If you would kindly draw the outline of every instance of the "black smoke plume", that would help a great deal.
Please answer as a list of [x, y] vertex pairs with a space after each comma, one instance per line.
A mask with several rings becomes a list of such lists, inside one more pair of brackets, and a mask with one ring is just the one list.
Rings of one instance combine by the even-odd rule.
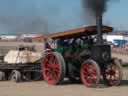
[[104, 11], [105, 13], [107, 9], [107, 5], [108, 1], [111, 1], [109, 0], [83, 0], [84, 9], [85, 8], [87, 8], [89, 12], [92, 12], [94, 16], [98, 16], [96, 15], [100, 16], [98, 15], [103, 15]]

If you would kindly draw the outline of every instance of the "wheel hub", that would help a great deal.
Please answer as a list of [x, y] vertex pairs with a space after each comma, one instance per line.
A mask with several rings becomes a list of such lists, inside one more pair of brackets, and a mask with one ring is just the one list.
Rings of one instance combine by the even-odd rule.
[[110, 70], [109, 74], [110, 72], [110, 75], [115, 75], [117, 73], [113, 70]]

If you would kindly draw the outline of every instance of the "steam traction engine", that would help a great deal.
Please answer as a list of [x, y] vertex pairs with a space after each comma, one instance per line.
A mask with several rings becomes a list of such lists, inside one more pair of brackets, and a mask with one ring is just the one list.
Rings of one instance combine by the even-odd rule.
[[107, 26], [103, 26], [98, 28], [98, 26], [88, 26], [90, 27], [76, 29], [74, 30], [67, 31], [53, 34], [50, 34], [46, 36], [46, 50], [45, 55], [42, 62], [42, 71], [44, 78], [44, 80], [48, 83], [52, 85], [56, 85], [61, 83], [62, 79], [63, 81], [65, 77], [68, 77], [72, 82], [80, 80], [88, 87], [93, 87], [97, 86], [101, 78], [102, 77], [106, 83], [107, 84], [112, 86], [113, 85], [119, 85], [122, 78], [122, 75], [120, 63], [117, 59], [113, 59], [111, 56], [111, 50], [110, 45], [105, 44], [102, 39], [98, 37], [103, 35], [101, 34], [103, 33], [112, 32], [112, 28]]

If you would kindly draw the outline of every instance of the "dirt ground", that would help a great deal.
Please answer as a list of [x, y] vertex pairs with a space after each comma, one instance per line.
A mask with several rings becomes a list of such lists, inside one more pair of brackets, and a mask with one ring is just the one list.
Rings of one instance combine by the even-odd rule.
[[108, 87], [103, 84], [100, 84], [99, 87], [95, 88], [87, 88], [82, 84], [70, 84], [67, 82], [64, 83], [64, 84], [57, 86], [53, 86], [49, 85], [44, 81], [28, 82], [14, 83], [16, 82], [8, 81], [0, 82], [0, 96], [128, 96], [128, 68], [124, 68], [123, 71], [124, 74], [122, 84], [120, 86], [116, 87]]
[[112, 53], [112, 57], [116, 57], [121, 60], [123, 64], [128, 64], [128, 55], [124, 54], [117, 53], [119, 54], [115, 53]]

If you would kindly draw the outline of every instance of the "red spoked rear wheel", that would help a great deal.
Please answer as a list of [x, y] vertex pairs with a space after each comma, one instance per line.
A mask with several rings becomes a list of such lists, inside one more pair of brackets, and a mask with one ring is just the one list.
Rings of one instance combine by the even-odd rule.
[[48, 83], [52, 85], [56, 85], [60, 83], [64, 78], [65, 74], [65, 65], [63, 57], [61, 56], [62, 55], [56, 52], [50, 52], [52, 53], [48, 53], [44, 58], [42, 66], [42, 69], [44, 80], [48, 82]]
[[98, 85], [100, 78], [101, 74], [100, 76], [100, 69], [97, 63], [93, 60], [88, 60], [86, 61], [82, 64], [82, 65], [80, 73], [81, 75], [81, 79], [85, 86], [86, 85], [88, 87], [96, 87]]
[[106, 69], [104, 75], [103, 73], [103, 77], [105, 81], [107, 84], [107, 85], [112, 86], [116, 86], [120, 84], [122, 79], [122, 74], [123, 76], [122, 72], [122, 68], [119, 60], [118, 59], [114, 59], [110, 62], [112, 63], [108, 65]]

